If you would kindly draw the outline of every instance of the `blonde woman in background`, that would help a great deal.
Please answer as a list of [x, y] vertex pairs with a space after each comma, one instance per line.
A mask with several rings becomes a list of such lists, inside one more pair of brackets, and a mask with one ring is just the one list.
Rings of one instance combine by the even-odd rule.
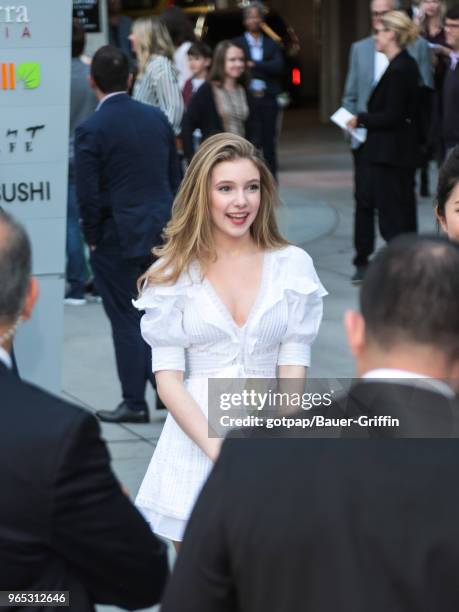
[[[389, 61], [388, 67], [372, 92], [368, 101], [368, 112], [361, 112], [347, 123], [350, 128], [362, 127], [367, 129], [367, 137], [363, 151], [368, 164], [368, 200], [371, 206], [368, 213], [373, 216], [377, 209], [380, 232], [386, 243], [399, 234], [417, 232], [417, 215], [414, 180], [419, 154], [419, 144], [417, 120], [419, 108], [421, 78], [416, 60], [407, 52], [407, 47], [415, 41], [419, 32], [418, 28], [403, 11], [391, 11], [382, 16], [379, 23], [374, 29], [375, 49], [386, 56]], [[374, 247], [374, 230], [372, 226], [373, 235], [368, 237]]]
[[177, 72], [173, 62], [174, 47], [166, 27], [156, 18], [140, 18], [134, 22], [133, 30], [130, 36], [130, 40], [138, 61], [138, 73], [133, 92], [133, 98], [139, 101], [159, 107], [167, 117], [176, 135], [181, 132], [181, 123], [184, 110], [183, 98], [178, 83]]
[[172, 218], [165, 230], [165, 244], [153, 252], [160, 258], [141, 279], [142, 293], [135, 306], [145, 312], [141, 322], [142, 336], [152, 346], [152, 367], [156, 377], [158, 392], [169, 411], [162, 433], [135, 502], [156, 533], [177, 543], [182, 540], [184, 528], [197, 497], [219, 452], [221, 440], [208, 437], [208, 378], [244, 379], [250, 378], [304, 378], [310, 362], [310, 348], [316, 336], [322, 317], [322, 298], [326, 293], [317, 275], [310, 257], [305, 251], [288, 243], [279, 232], [275, 216], [278, 195], [274, 179], [252, 144], [240, 136], [223, 132], [210, 137], [201, 145], [189, 166], [173, 206]]

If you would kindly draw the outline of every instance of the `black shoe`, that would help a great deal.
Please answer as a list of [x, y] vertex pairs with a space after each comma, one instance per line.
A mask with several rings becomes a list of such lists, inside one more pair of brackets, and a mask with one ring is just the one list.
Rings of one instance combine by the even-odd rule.
[[88, 281], [85, 286], [85, 296], [88, 302], [98, 303], [102, 303], [102, 299], [97, 289], [94, 281], [93, 279], [89, 281]]
[[351, 278], [351, 280], [352, 284], [356, 285], [360, 285], [363, 281], [364, 276], [367, 268], [367, 266], [357, 266], [354, 274]]
[[96, 416], [103, 422], [118, 423], [149, 423], [149, 414], [147, 410], [133, 410], [128, 407], [124, 401], [118, 405], [114, 411], [102, 410], [96, 412]]

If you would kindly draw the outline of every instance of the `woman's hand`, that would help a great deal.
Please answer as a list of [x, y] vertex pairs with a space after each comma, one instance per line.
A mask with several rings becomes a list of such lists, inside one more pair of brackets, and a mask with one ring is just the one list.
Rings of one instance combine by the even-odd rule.
[[348, 121], [346, 125], [349, 130], [354, 129], [356, 129], [358, 125], [358, 120], [356, 116], [354, 116]]
[[206, 446], [204, 449], [205, 452], [211, 461], [215, 463], [220, 453], [221, 447], [224, 439], [218, 438], [208, 438]]

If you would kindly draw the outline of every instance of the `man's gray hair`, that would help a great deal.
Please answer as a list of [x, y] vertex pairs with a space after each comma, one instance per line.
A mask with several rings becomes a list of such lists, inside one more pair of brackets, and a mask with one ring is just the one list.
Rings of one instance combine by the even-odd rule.
[[252, 1], [244, 6], [242, 10], [242, 16], [244, 21], [247, 17], [249, 11], [253, 9], [257, 9], [261, 18], [265, 17], [266, 11], [266, 10], [262, 2], [256, 1]]
[[0, 320], [12, 321], [20, 315], [27, 292], [31, 273], [31, 247], [29, 239], [24, 228], [10, 215], [0, 208]]
[[[389, 0], [391, 1], [393, 6], [393, 10], [399, 10], [400, 8], [400, 0]], [[374, 1], [375, 0], [371, 0], [370, 2], [370, 6], [372, 6]]]

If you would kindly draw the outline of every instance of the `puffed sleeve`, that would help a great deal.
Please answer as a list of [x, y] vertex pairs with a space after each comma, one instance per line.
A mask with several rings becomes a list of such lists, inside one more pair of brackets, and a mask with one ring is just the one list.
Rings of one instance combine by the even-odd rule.
[[296, 247], [290, 247], [290, 255], [286, 263], [287, 267], [284, 280], [284, 289], [288, 306], [288, 321], [286, 333], [280, 347], [278, 359], [278, 365], [295, 365], [310, 366], [311, 346], [318, 332], [323, 312], [323, 297], [327, 294], [315, 270], [311, 257], [304, 251]]
[[185, 350], [189, 345], [188, 339], [183, 328], [183, 315], [184, 305], [187, 298], [186, 293], [175, 286], [160, 286], [149, 287], [144, 290], [139, 298], [132, 303], [137, 309], [145, 311], [141, 321], [141, 334], [145, 341], [152, 347], [152, 372], [163, 370], [178, 370], [185, 371]]

